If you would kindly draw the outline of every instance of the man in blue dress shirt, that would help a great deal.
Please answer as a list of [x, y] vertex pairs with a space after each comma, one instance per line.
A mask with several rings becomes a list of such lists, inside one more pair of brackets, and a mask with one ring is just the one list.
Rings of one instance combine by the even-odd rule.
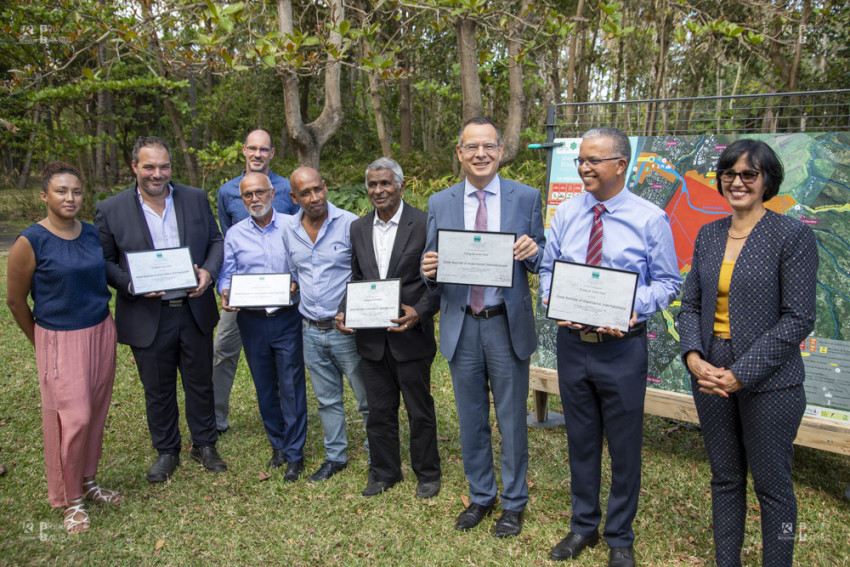
[[350, 225], [358, 216], [334, 206], [326, 200], [327, 188], [318, 171], [309, 167], [299, 167], [290, 175], [291, 197], [301, 210], [285, 221], [283, 232], [283, 243], [293, 280], [299, 287], [301, 299], [299, 309], [304, 318], [302, 326], [304, 358], [319, 405], [318, 410], [323, 427], [326, 459], [309, 480], [313, 482], [326, 480], [347, 466], [347, 440], [343, 399], [344, 373], [353, 391], [365, 426], [368, 417], [367, 398], [354, 335], [344, 335], [334, 328], [334, 319], [351, 275], [351, 254]]
[[629, 139], [621, 130], [605, 127], [585, 132], [576, 163], [587, 192], [561, 203], [552, 221], [540, 273], [540, 293], [547, 304], [555, 260], [560, 260], [637, 272], [639, 276], [632, 317], [628, 329], [597, 328], [591, 330], [564, 320], [558, 323], [557, 347], [559, 386], [567, 429], [571, 476], [572, 515], [570, 533], [549, 552], [553, 560], [575, 559], [587, 546], [595, 546], [599, 541], [602, 435], [606, 433], [612, 466], [612, 476], [605, 528], [603, 535], [610, 548], [609, 567], [634, 566], [632, 522], [637, 511], [640, 486], [643, 413], [648, 364], [646, 320], [652, 314], [667, 307], [677, 296], [681, 283], [668, 216], [659, 207], [631, 193], [625, 186], [631, 151]]
[[274, 452], [268, 466], [275, 469], [288, 462], [284, 480], [295, 483], [303, 469], [303, 449], [306, 438], [307, 423], [306, 392], [301, 330], [301, 316], [296, 306], [233, 309], [229, 304], [232, 275], [241, 274], [272, 274], [289, 273], [281, 235], [286, 216], [277, 212], [272, 205], [276, 193], [268, 177], [262, 173], [250, 172], [244, 175], [239, 187], [242, 200], [251, 216], [232, 226], [225, 237], [224, 261], [218, 285], [224, 311], [236, 314], [239, 333], [245, 338], [244, 345], [246, 356], [256, 389], [259, 408], [265, 429]]
[[[249, 213], [240, 195], [240, 184], [246, 173], [257, 172], [267, 176], [275, 190], [272, 205], [277, 212], [287, 215], [293, 214], [299, 209], [289, 198], [290, 185], [287, 179], [270, 171], [270, 163], [275, 154], [271, 136], [263, 130], [254, 130], [248, 134], [243, 144], [242, 151], [246, 161], [246, 169], [238, 176], [222, 185], [218, 194], [218, 217], [222, 234], [226, 235], [231, 226], [249, 217]], [[221, 433], [228, 430], [229, 401], [242, 346], [242, 342], [236, 320], [236, 313], [223, 310], [217, 329], [214, 346], [213, 361], [213, 383], [215, 399], [215, 413], [217, 430]]]

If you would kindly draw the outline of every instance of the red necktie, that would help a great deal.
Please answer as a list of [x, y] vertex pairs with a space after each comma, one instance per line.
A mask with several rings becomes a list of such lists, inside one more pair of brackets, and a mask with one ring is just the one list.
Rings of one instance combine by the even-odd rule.
[[[474, 231], [487, 231], [487, 211], [485, 201], [486, 192], [482, 190], [476, 190], [475, 194], [479, 201], [474, 227]], [[470, 288], [470, 307], [475, 314], [480, 313], [484, 308], [484, 295], [485, 287], [472, 285]]]
[[593, 207], [594, 217], [589, 241], [587, 249], [586, 264], [591, 265], [600, 265], [602, 257], [603, 223], [601, 216], [603, 212], [606, 212], [606, 208], [601, 202]]

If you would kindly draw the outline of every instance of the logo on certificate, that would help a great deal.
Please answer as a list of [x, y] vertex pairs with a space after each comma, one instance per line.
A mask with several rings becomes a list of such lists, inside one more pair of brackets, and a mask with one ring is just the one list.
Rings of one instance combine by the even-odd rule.
[[371, 290], [376, 290], [376, 284], [372, 283], [371, 286]]
[[592, 279], [599, 279], [600, 277], [600, 272], [596, 271], [593, 271], [591, 275], [592, 275]]
[[156, 253], [156, 257], [158, 258], [162, 258], [163, 256], [163, 254], [161, 253]]
[[475, 237], [474, 235], [474, 242], [479, 243], [481, 242], [481, 237], [480, 235], [476, 235]]

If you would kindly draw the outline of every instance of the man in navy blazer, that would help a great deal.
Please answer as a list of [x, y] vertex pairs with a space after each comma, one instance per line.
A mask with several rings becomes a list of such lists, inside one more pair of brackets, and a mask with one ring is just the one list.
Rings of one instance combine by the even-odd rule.
[[[227, 466], [215, 450], [217, 437], [211, 376], [213, 331], [219, 318], [212, 283], [217, 277], [223, 260], [223, 242], [205, 192], [199, 189], [171, 183], [171, 155], [168, 143], [157, 137], [139, 137], [134, 147], [132, 167], [136, 177], [136, 185], [98, 203], [94, 224], [99, 228], [106, 261], [107, 283], [116, 289], [115, 319], [118, 341], [131, 347], [145, 391], [147, 419], [152, 442], [159, 455], [147, 474], [149, 482], [165, 482], [179, 464], [181, 444], [176, 393], [176, 371], [180, 369], [185, 396], [186, 419], [192, 436], [193, 447], [190, 456], [213, 472], [224, 472]], [[135, 295], [125, 253], [188, 246], [198, 281], [197, 288]]]
[[[450, 366], [459, 420], [464, 469], [469, 485], [471, 504], [458, 516], [455, 527], [463, 531], [473, 528], [492, 512], [497, 496], [489, 419], [491, 390], [501, 437], [502, 513], [492, 533], [497, 538], [519, 535], [521, 529], [524, 509], [528, 500], [526, 478], [528, 459], [526, 408], [529, 386], [529, 360], [537, 345], [528, 274], [537, 272], [545, 243], [539, 190], [497, 176], [502, 147], [499, 130], [490, 119], [479, 117], [466, 121], [460, 131], [456, 152], [466, 176], [465, 181], [433, 195], [429, 200], [427, 241], [420, 268], [426, 284], [440, 293], [440, 349]], [[438, 269], [437, 231], [441, 229], [466, 230], [515, 233], [513, 286], [504, 288], [435, 283]]]
[[[427, 215], [403, 201], [404, 181], [402, 167], [392, 159], [383, 157], [372, 162], [366, 169], [366, 187], [374, 210], [351, 224], [352, 266], [352, 281], [400, 279], [401, 312], [390, 328], [358, 329], [356, 339], [369, 409], [367, 424], [371, 461], [369, 482], [361, 494], [367, 497], [376, 496], [402, 480], [399, 435], [399, 395], [403, 397], [409, 420], [411, 465], [418, 480], [416, 494], [418, 498], [430, 498], [437, 495], [440, 489], [441, 466], [437, 445], [437, 431], [434, 404], [430, 389], [430, 369], [436, 350], [433, 317], [439, 308], [439, 298], [428, 290], [419, 273], [420, 261], [425, 245]], [[336, 326], [343, 333], [353, 332], [345, 326], [345, 297], [336, 320]]]

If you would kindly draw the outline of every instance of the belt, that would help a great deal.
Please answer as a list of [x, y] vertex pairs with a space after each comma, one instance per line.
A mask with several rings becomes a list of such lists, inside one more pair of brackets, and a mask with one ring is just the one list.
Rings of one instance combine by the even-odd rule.
[[586, 332], [580, 329], [567, 328], [568, 332], [579, 337], [582, 342], [591, 343], [600, 343], [613, 341], [641, 336], [646, 333], [646, 323], [642, 322], [629, 330], [623, 337], [618, 337], [604, 333], [592, 332]]
[[478, 319], [485, 319], [503, 314], [505, 313], [506, 309], [504, 304], [500, 304], [489, 308], [485, 307], [483, 310], [476, 314], [469, 305], [465, 308], [465, 313], [470, 315]]
[[241, 309], [240, 312], [244, 313], [249, 316], [265, 318], [270, 318], [275, 317], [287, 312], [292, 309], [297, 307], [297, 303], [292, 305], [284, 306], [270, 313], [264, 309]]
[[320, 330], [330, 330], [334, 328], [334, 318], [329, 318], [317, 320], [313, 320], [308, 318], [304, 318], [304, 320], [307, 324], [315, 327]]
[[180, 297], [182, 298], [166, 299], [161, 300], [162, 307], [181, 307], [188, 303], [188, 298], [184, 297]]

